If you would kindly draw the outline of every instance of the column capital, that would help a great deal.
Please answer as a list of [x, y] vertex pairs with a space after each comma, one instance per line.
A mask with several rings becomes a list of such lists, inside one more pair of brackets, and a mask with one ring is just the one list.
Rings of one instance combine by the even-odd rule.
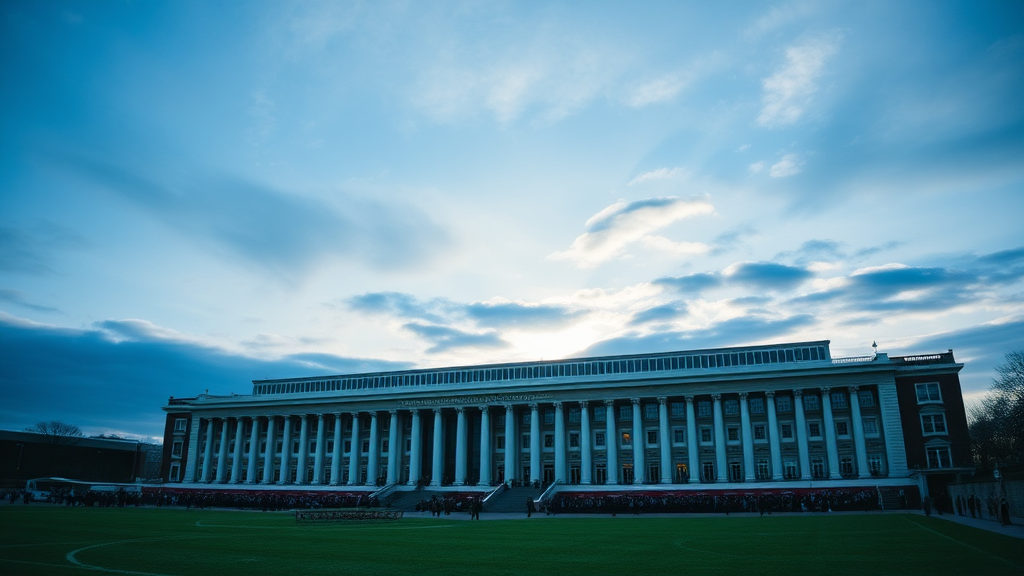
[[350, 416], [351, 415], [353, 419], [358, 419], [360, 415], [360, 412], [350, 412]]
[[857, 394], [859, 390], [859, 385], [855, 385], [853, 386], [848, 387], [849, 392], [852, 394]]
[[489, 409], [489, 406], [487, 405], [483, 405], [478, 407], [482, 414], [485, 413], [487, 413]]
[[802, 389], [794, 389], [792, 392], [795, 397], [802, 397], [803, 391]]
[[667, 397], [663, 396], [659, 396], [661, 397], [657, 397], [657, 402], [661, 405], [665, 405], [667, 402]]
[[831, 389], [830, 387], [821, 387], [821, 392], [823, 395], [827, 395], [830, 393]]
[[431, 410], [433, 411], [435, 415], [439, 414], [442, 412], [442, 408], [438, 407], [436, 407]]
[[689, 403], [693, 403], [694, 401], [694, 395], [685, 395], [684, 397], [685, 401]]
[[530, 410], [536, 412], [538, 409], [538, 403], [534, 402], [529, 404]]
[[554, 402], [553, 401], [553, 405], [556, 410], [561, 410], [563, 405], [562, 402], [558, 401]]
[[308, 414], [302, 414], [301, 416], [301, 420], [306, 421], [308, 417]]
[[747, 392], [743, 391], [745, 392], [740, 392], [739, 395], [740, 399], [745, 401], [748, 397], [748, 392]]
[[417, 408], [411, 408], [410, 407], [409, 412], [414, 415], [419, 413], [419, 409]]
[[771, 390], [769, 390], [765, 392], [767, 398], [770, 399], [774, 398], [775, 395], [775, 391]]
[[455, 409], [457, 413], [462, 414], [464, 413], [464, 408], [463, 406], [459, 406], [455, 408]]
[[582, 409], [586, 410], [587, 409], [589, 405], [589, 401], [587, 400], [583, 400], [579, 402], [579, 403]]
[[721, 401], [721, 394], [711, 394], [713, 401], [717, 402]]
[[394, 409], [388, 411], [391, 416], [396, 416], [398, 412], [398, 410]]
[[514, 406], [511, 404], [505, 404], [504, 407], [506, 411], [507, 412], [511, 412], [514, 410]]
[[613, 400], [604, 400], [603, 403], [608, 407], [613, 407], [615, 401]]
[[639, 405], [640, 403], [640, 398], [631, 398], [630, 400], [633, 405]]

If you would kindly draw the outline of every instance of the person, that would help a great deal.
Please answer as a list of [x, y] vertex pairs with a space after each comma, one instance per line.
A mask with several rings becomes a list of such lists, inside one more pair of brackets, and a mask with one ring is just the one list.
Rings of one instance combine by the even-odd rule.
[[527, 512], [527, 517], [530, 518], [535, 510], [534, 502], [532, 498], [527, 498], [526, 502]]
[[932, 500], [930, 496], [925, 496], [922, 501], [922, 506], [926, 516], [931, 516], [931, 512]]

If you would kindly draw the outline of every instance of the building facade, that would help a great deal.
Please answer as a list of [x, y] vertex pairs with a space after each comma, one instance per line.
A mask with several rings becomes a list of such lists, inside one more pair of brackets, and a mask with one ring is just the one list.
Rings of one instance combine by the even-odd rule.
[[171, 399], [166, 406], [164, 480], [187, 487], [261, 488], [285, 486], [327, 490], [380, 486], [458, 486], [471, 491], [510, 482], [574, 485], [596, 490], [660, 485], [673, 489], [732, 489], [741, 487], [917, 485], [924, 494], [970, 466], [970, 448], [956, 362], [951, 351], [923, 356], [831, 358], [828, 340], [773, 345], [318, 377], [253, 381], [252, 394]]

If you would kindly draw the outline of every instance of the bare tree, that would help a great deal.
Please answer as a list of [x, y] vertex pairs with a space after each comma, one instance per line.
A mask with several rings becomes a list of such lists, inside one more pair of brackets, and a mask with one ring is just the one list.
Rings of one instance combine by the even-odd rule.
[[80, 428], [76, 425], [71, 424], [56, 420], [50, 421], [41, 421], [25, 430], [46, 436], [49, 443], [56, 445], [72, 444], [84, 436]]
[[1024, 464], [1024, 351], [1015, 351], [1007, 354], [1003, 363], [995, 368], [997, 375], [993, 380], [989, 393], [978, 403], [969, 408], [970, 430], [976, 463], [983, 469], [991, 469], [996, 463], [1009, 464]]

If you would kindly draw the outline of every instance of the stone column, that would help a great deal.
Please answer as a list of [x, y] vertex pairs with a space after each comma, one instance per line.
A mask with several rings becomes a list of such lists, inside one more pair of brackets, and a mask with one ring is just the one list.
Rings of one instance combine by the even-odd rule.
[[753, 482], [756, 478], [754, 462], [753, 432], [750, 417], [748, 399], [748, 393], [744, 392], [739, 394], [739, 399], [741, 414], [741, 426], [744, 475], [744, 482]]
[[862, 417], [859, 404], [859, 388], [856, 386], [849, 387], [851, 412], [852, 430], [856, 456], [858, 477], [863, 478], [870, 477], [870, 472], [867, 460], [866, 447], [866, 440], [864, 434]]
[[660, 459], [661, 474], [660, 483], [665, 484], [669, 484], [673, 483], [674, 471], [672, 468], [672, 440], [670, 436], [670, 428], [668, 406], [666, 397], [658, 397], [657, 400], [659, 404], [659, 437]]
[[307, 414], [301, 415], [299, 449], [296, 471], [296, 484], [303, 485], [307, 483], [308, 453], [309, 427], [309, 420]]
[[541, 447], [540, 430], [538, 414], [538, 407], [537, 403], [530, 403], [531, 417], [530, 456], [530, 483], [539, 482], [541, 478]]
[[323, 414], [319, 414], [317, 421], [317, 433], [314, 460], [314, 471], [312, 484], [317, 485], [321, 484], [323, 480], [324, 461], [325, 453], [325, 419]]
[[240, 478], [244, 444], [244, 424], [241, 417], [236, 417], [235, 422], [235, 446], [232, 458], [232, 463], [230, 479], [230, 483], [235, 484], [239, 482]]
[[291, 436], [292, 432], [291, 415], [283, 415], [283, 429], [282, 433], [283, 437], [281, 456], [280, 478], [277, 483], [282, 485], [291, 483], [291, 467], [293, 450]]
[[269, 484], [273, 482], [275, 467], [276, 437], [275, 439], [276, 416], [271, 415], [267, 417], [267, 429], [266, 444], [264, 452], [264, 474], [261, 484]]
[[713, 409], [716, 463], [716, 481], [722, 483], [730, 481], [727, 466], [727, 450], [724, 420], [720, 394], [712, 394]]
[[779, 429], [775, 401], [775, 391], [767, 391], [766, 396], [768, 415], [769, 441], [770, 447], [772, 474], [772, 480], [779, 481], [784, 479], [783, 469], [781, 457], [781, 448], [779, 436]]
[[212, 456], [214, 425], [215, 421], [212, 419], [206, 419], [206, 427], [203, 466], [200, 482], [205, 483], [210, 482], [211, 476]]
[[645, 453], [645, 441], [641, 407], [639, 398], [631, 398], [633, 417], [633, 446], [634, 484], [644, 484], [646, 480]]
[[580, 401], [581, 415], [581, 469], [580, 480], [581, 484], [588, 485], [592, 483], [592, 453], [591, 430], [588, 401]]
[[388, 460], [386, 482], [389, 485], [398, 483], [401, 455], [399, 433], [399, 418], [397, 410], [390, 410], [390, 417]]
[[229, 435], [229, 422], [227, 418], [220, 418], [220, 433], [221, 439], [218, 453], [218, 457], [215, 482], [219, 484], [224, 483], [227, 470], [228, 441]]
[[831, 397], [830, 388], [825, 387], [821, 389], [822, 395], [822, 403], [824, 418], [825, 436], [830, 479], [841, 479], [841, 474], [839, 468], [839, 463], [838, 450], [835, 426], [831, 403]]
[[555, 482], [566, 483], [566, 448], [565, 427], [563, 406], [561, 402], [554, 402], [555, 416]]
[[410, 471], [408, 485], [412, 486], [416, 486], [422, 476], [422, 424], [419, 410], [415, 408], [411, 410], [411, 442], [410, 465]]
[[361, 457], [362, 451], [361, 446], [360, 431], [361, 425], [359, 412], [351, 412], [352, 421], [351, 438], [350, 445], [348, 485], [357, 485], [359, 482], [359, 475], [361, 464]]
[[342, 482], [341, 477], [341, 470], [343, 454], [342, 445], [343, 445], [342, 434], [342, 414], [337, 412], [334, 416], [334, 429], [331, 466], [330, 485], [337, 486]]
[[606, 409], [606, 455], [607, 479], [606, 484], [618, 484], [618, 435], [615, 420], [615, 408], [613, 400], [605, 400], [604, 402]]
[[808, 434], [802, 398], [802, 390], [793, 390], [794, 398], [794, 407], [796, 418], [796, 431], [798, 443], [800, 472], [802, 480], [809, 480], [812, 478], [810, 469], [809, 450], [807, 434]]
[[433, 438], [431, 486], [441, 486], [443, 481], [443, 433], [442, 410], [439, 408], [434, 408]]
[[245, 484], [254, 484], [257, 472], [257, 462], [259, 455], [259, 417], [253, 416], [251, 419], [252, 423], [252, 427], [250, 435], [249, 457]]
[[379, 471], [380, 445], [378, 415], [377, 411], [372, 411], [371, 416], [369, 436], [369, 447], [366, 485], [375, 487]]
[[519, 476], [518, 475], [515, 464], [515, 453], [520, 448], [515, 433], [515, 414], [513, 405], [507, 404], [505, 407], [505, 449], [504, 457], [505, 477], [506, 484]]
[[700, 440], [697, 429], [694, 402], [694, 396], [686, 396], [687, 445], [688, 461], [688, 483], [699, 483], [701, 478], [699, 450], [700, 452]]
[[188, 483], [196, 482], [199, 447], [199, 443], [201, 438], [201, 419], [193, 415], [191, 420], [191, 424], [189, 434], [189, 448], [187, 454], [186, 468], [183, 482]]
[[455, 469], [455, 474], [454, 485], [459, 486], [464, 485], [466, 481], [467, 471], [467, 429], [465, 412], [463, 407], [457, 407], [456, 440]]
[[489, 410], [487, 406], [481, 406], [480, 457], [479, 485], [486, 486], [491, 485], [491, 428], [489, 418]]

